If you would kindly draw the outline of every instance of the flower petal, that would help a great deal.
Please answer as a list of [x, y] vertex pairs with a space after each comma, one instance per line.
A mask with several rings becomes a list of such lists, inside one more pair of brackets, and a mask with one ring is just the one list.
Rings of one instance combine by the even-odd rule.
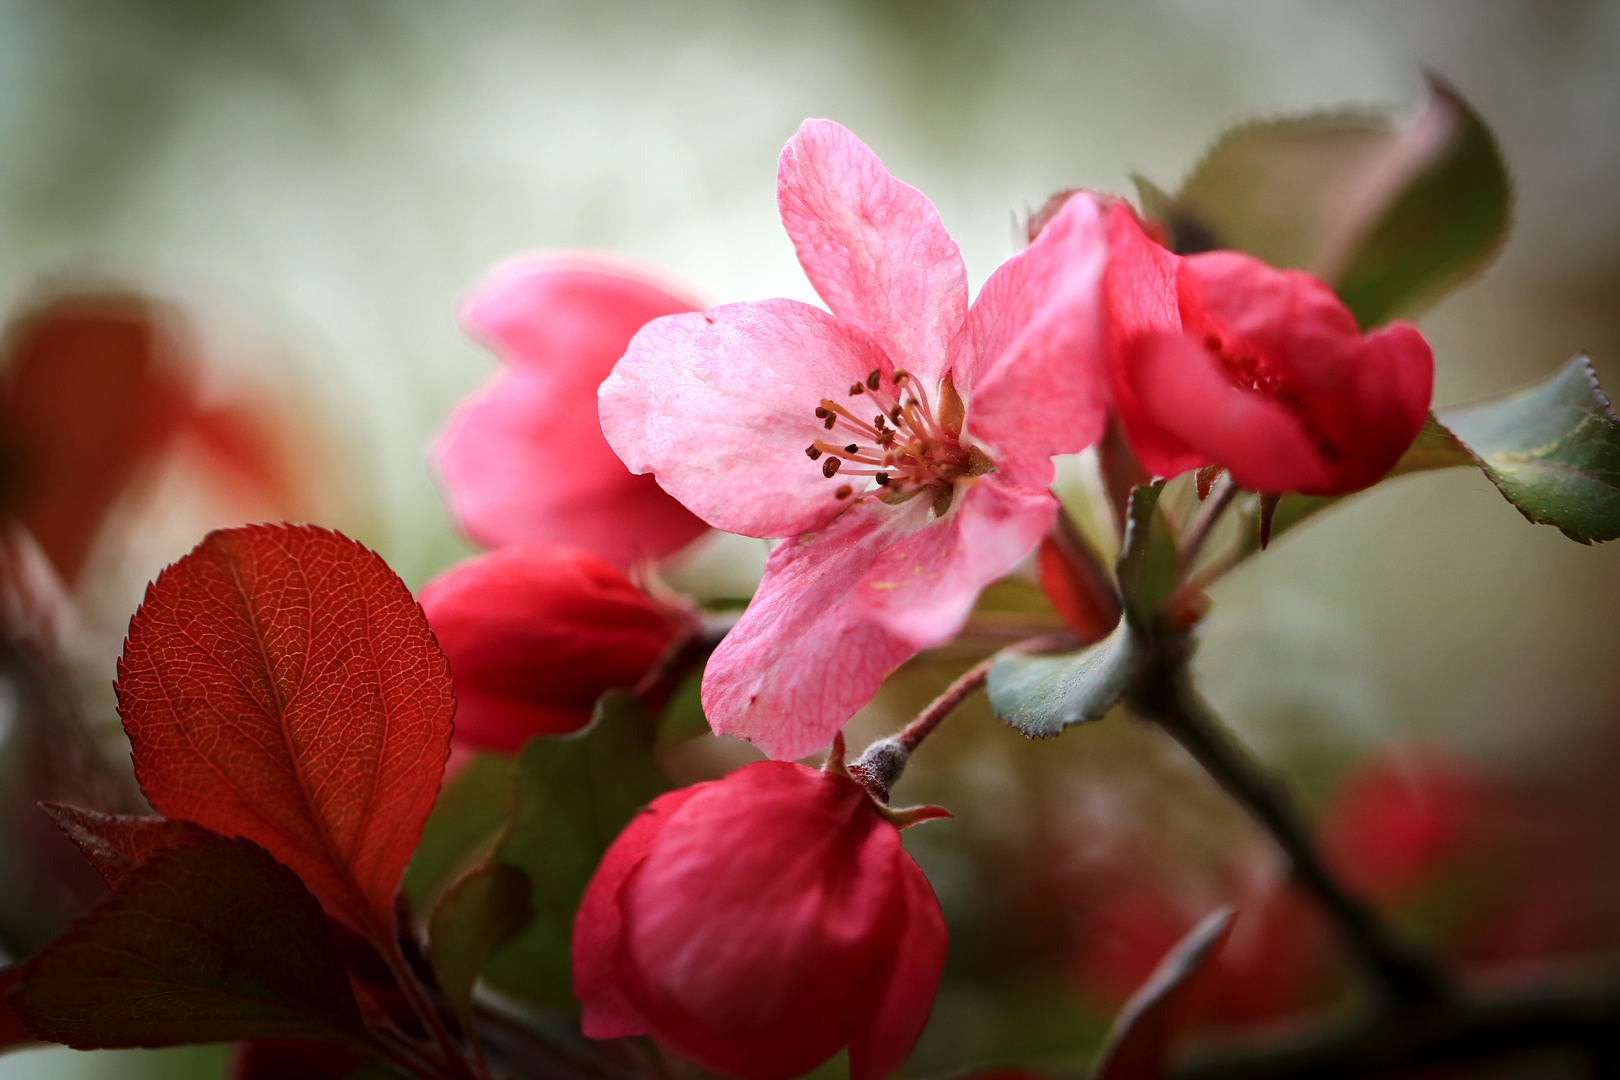
[[963, 323], [967, 309], [966, 272], [957, 246], [946, 231], [934, 206], [917, 190], [893, 178], [872, 151], [846, 129], [830, 120], [806, 120], [782, 152], [778, 176], [778, 200], [781, 216], [806, 275], [833, 313], [870, 333], [899, 367], [909, 370], [931, 388], [943, 379], [949, 346]]
[[1001, 472], [1033, 487], [1052, 482], [1052, 455], [1078, 452], [1100, 439], [1107, 416], [1107, 374], [1102, 349], [1100, 287], [1107, 259], [1106, 216], [1095, 198], [1083, 193], [1070, 198], [1028, 249], [1004, 262], [986, 282], [968, 315], [967, 332], [958, 343], [959, 357], [951, 367], [955, 386], [967, 401], [966, 434], [984, 447]]
[[651, 851], [670, 819], [687, 801], [712, 785], [706, 782], [661, 795], [629, 823], [607, 851], [590, 880], [575, 917], [572, 950], [573, 991], [581, 1006], [581, 1030], [587, 1037], [601, 1039], [625, 1037], [647, 1033], [647, 1023], [625, 995], [617, 977], [617, 956], [623, 930], [619, 895], [626, 881]]
[[850, 1080], [886, 1080], [907, 1057], [929, 1018], [946, 956], [948, 936], [939, 903], [927, 879], [910, 855], [902, 849], [895, 854], [895, 872], [902, 882], [907, 897], [902, 923], [897, 929], [897, 954], [881, 1003], [871, 1017], [870, 1026], [857, 1031], [850, 1041]]
[[1171, 476], [1209, 464], [1209, 459], [1154, 421], [1150, 403], [1143, 400], [1142, 384], [1130, 367], [1133, 342], [1143, 334], [1181, 329], [1177, 282], [1180, 259], [1147, 237], [1129, 209], [1116, 205], [1109, 214], [1110, 254], [1104, 277], [1104, 294], [1107, 307], [1107, 343], [1114, 408], [1134, 454], [1150, 475]]
[[653, 472], [662, 488], [714, 527], [755, 537], [782, 538], [822, 527], [847, 505], [834, 499], [835, 486], [806, 454], [806, 447], [829, 434], [814, 414], [822, 398], [846, 399], [850, 385], [864, 381], [872, 370], [891, 371], [888, 360], [867, 333], [814, 307], [789, 299], [729, 305], [653, 321], [639, 332], [599, 392], [601, 425], [610, 445], [634, 473]]
[[849, 718], [869, 701], [889, 671], [918, 651], [916, 645], [871, 620], [863, 599], [863, 583], [888, 547], [928, 525], [928, 510], [920, 497], [895, 508], [870, 499], [852, 506], [822, 532], [790, 539], [771, 552], [760, 587], [745, 614], [714, 652], [705, 671], [702, 690], [703, 708], [716, 732], [745, 738], [775, 759], [794, 759], [826, 745]]
[[1220, 361], [1197, 342], [1177, 331], [1143, 334], [1133, 344], [1127, 357], [1138, 398], [1148, 406], [1147, 419], [1178, 439], [1227, 468], [1238, 486], [1262, 493], [1316, 490], [1327, 484], [1329, 475], [1318, 451], [1293, 413], [1259, 394], [1236, 387], [1220, 367]]
[[418, 593], [420, 602], [456, 680], [455, 744], [514, 752], [533, 733], [558, 734], [576, 730], [589, 721], [594, 702], [609, 688], [634, 686], [652, 666], [678, 631], [677, 620], [606, 561], [584, 550], [540, 544], [518, 544], [466, 560], [429, 583]]
[[623, 887], [623, 939], [617, 958], [627, 993], [668, 1047], [721, 1075], [777, 1080], [799, 1076], [836, 1053], [872, 1004], [891, 955], [882, 931], [896, 922], [906, 898], [893, 874], [899, 833], [875, 813], [866, 792], [848, 779], [782, 761], [749, 765], [685, 802]]
[[956, 504], [945, 518], [898, 540], [872, 556], [855, 595], [864, 614], [894, 636], [910, 643], [914, 651], [943, 644], [961, 629], [983, 587], [1007, 574], [1035, 549], [1053, 521], [1059, 505], [1048, 490], [1017, 487], [993, 473], [972, 486], [957, 489]]
[[1183, 275], [1183, 311], [1189, 332], [1203, 333], [1208, 329], [1258, 355], [1271, 373], [1288, 385], [1308, 420], [1308, 430], [1316, 442], [1330, 476], [1323, 487], [1303, 490], [1308, 494], [1339, 494], [1365, 487], [1381, 479], [1415, 438], [1427, 413], [1432, 387], [1432, 354], [1419, 333], [1407, 324], [1396, 324], [1364, 339], [1352, 315], [1325, 284], [1303, 272], [1275, 269], [1239, 252], [1213, 252], [1187, 258]]
[[672, 554], [704, 532], [704, 525], [647, 478], [631, 476], [602, 439], [594, 393], [639, 327], [652, 318], [693, 309], [696, 302], [658, 281], [650, 271], [581, 255], [518, 259], [496, 269], [470, 296], [461, 309], [462, 325], [511, 365], [456, 410], [432, 451], [446, 498], [462, 530], [478, 544], [491, 548], [528, 541], [569, 544], [592, 550], [620, 566]]

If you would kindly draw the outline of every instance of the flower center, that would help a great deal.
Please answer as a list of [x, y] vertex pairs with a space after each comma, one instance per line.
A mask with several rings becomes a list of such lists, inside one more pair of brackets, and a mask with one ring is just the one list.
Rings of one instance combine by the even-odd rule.
[[[814, 462], [826, 457], [821, 466], [825, 478], [842, 481], [859, 476], [858, 485], [841, 481], [832, 494], [840, 500], [874, 495], [891, 506], [924, 494], [931, 499], [936, 518], [949, 510], [959, 480], [972, 479], [994, 470], [993, 462], [978, 447], [964, 447], [960, 440], [964, 408], [948, 374], [942, 383], [937, 414], [923, 387], [904, 370], [895, 370], [886, 380], [880, 370], [873, 370], [864, 381], [848, 387], [848, 405], [823, 397], [814, 414], [831, 436], [813, 442], [804, 452]], [[876, 410], [870, 422], [860, 419], [869, 406]], [[868, 489], [865, 478], [870, 478], [876, 486]]]

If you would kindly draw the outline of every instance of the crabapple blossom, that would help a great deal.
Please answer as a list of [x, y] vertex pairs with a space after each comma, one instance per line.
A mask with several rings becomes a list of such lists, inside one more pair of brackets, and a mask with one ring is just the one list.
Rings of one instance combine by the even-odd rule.
[[1116, 205], [1109, 210], [1110, 257], [1105, 277], [1109, 363], [1114, 407], [1135, 454], [1150, 474], [1167, 476], [1213, 464], [1224, 467], [1242, 488], [1264, 493], [1344, 494], [1378, 482], [1416, 438], [1429, 408], [1433, 377], [1431, 349], [1414, 327], [1399, 322], [1364, 336], [1349, 312], [1324, 283], [1300, 271], [1274, 269], [1245, 254], [1223, 250], [1179, 258], [1150, 239], [1127, 208]]
[[419, 598], [434, 633], [450, 662], [457, 698], [454, 740], [458, 747], [514, 752], [532, 735], [569, 733], [589, 722], [596, 699], [608, 689], [635, 685], [664, 653], [681, 628], [682, 617], [653, 600], [602, 558], [577, 548], [519, 543], [460, 563], [424, 587]]
[[904, 850], [894, 820], [843, 770], [819, 771], [789, 762], [757, 762], [723, 778], [664, 794], [633, 820], [608, 850], [589, 885], [576, 918], [573, 942], [574, 991], [582, 1006], [582, 1031], [595, 1039], [650, 1034], [665, 1048], [718, 1075], [746, 1080], [783, 1080], [803, 1074], [848, 1045], [852, 1080], [884, 1080], [904, 1059], [928, 1018], [946, 951], [946, 931], [937, 900], [918, 866]]
[[778, 165], [778, 206], [802, 267], [830, 311], [786, 299], [734, 304], [655, 320], [638, 333], [600, 392], [603, 433], [633, 473], [647, 473], [707, 523], [731, 532], [786, 541], [774, 548], [751, 606], [712, 657], [704, 677], [703, 704], [714, 729], [749, 739], [774, 758], [796, 758], [824, 745], [900, 662], [960, 630], [981, 588], [1009, 571], [1033, 550], [1055, 517], [1052, 455], [1082, 450], [1101, 434], [1106, 409], [1095, 326], [1106, 219], [1095, 199], [1073, 198], [1032, 245], [996, 270], [970, 308], [962, 257], [926, 197], [890, 176], [875, 155], [846, 129], [827, 120], [807, 120], [788, 144]]
[[462, 530], [477, 543], [490, 548], [521, 542], [567, 544], [591, 550], [621, 567], [672, 554], [704, 532], [704, 525], [645, 477], [631, 476], [603, 440], [596, 413], [595, 391], [638, 328], [652, 318], [697, 308], [701, 304], [648, 268], [596, 255], [550, 254], [519, 258], [499, 266], [473, 290], [460, 309], [462, 327], [496, 352], [505, 365], [487, 385], [461, 404], [438, 439], [433, 452], [447, 500]]

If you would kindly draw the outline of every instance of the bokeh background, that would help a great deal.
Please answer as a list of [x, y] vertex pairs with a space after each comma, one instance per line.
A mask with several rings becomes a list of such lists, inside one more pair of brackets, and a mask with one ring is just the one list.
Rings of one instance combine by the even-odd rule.
[[[259, 403], [289, 450], [306, 514], [374, 546], [414, 587], [470, 550], [449, 527], [424, 452], [454, 402], [490, 374], [494, 360], [456, 331], [456, 299], [488, 266], [517, 251], [554, 247], [604, 249], [663, 265], [716, 302], [777, 296], [814, 300], [776, 219], [773, 176], [779, 147], [806, 115], [836, 118], [869, 142], [894, 173], [930, 195], [962, 247], [974, 287], [1015, 248], [1016, 218], [1062, 187], [1129, 192], [1131, 171], [1173, 188], [1220, 129], [1245, 119], [1344, 106], [1415, 108], [1428, 69], [1452, 82], [1497, 132], [1517, 182], [1516, 230], [1494, 267], [1419, 319], [1437, 355], [1437, 404], [1458, 403], [1533, 380], [1584, 348], [1612, 388], [1620, 384], [1620, 4], [1598, 0], [1498, 0], [1494, 3], [1157, 0], [1126, 5], [1052, 0], [620, 3], [243, 0], [3, 0], [0, 14], [0, 299], [13, 313], [63, 289], [124, 287], [163, 299], [185, 316], [209, 384]], [[1516, 837], [1570, 836], [1572, 819], [1616, 823], [1603, 777], [1620, 759], [1620, 546], [1585, 548], [1521, 519], [1479, 474], [1459, 470], [1410, 478], [1353, 501], [1287, 538], [1218, 587], [1198, 666], [1207, 694], [1248, 742], [1319, 808], [1373, 755], [1408, 746], [1517, 794], [1491, 804]], [[1107, 923], [1087, 892], [1131, 862], [1185, 866], [1175, 887], [1210, 905], [1267, 872], [1264, 848], [1176, 754], [1119, 716], [1049, 744], [1027, 744], [979, 709], [965, 711], [919, 758], [900, 795], [951, 804], [959, 819], [912, 835], [954, 919], [953, 971], [916, 1061], [922, 1073], [1013, 1059], [1060, 1069], [1081, 1061], [1106, 1022], [1087, 944]], [[93, 708], [107, 712], [117, 645], [146, 580], [215, 525], [240, 521], [244, 504], [170, 470], [116, 508], [75, 589], [74, 663]], [[0, 1077], [219, 1074], [221, 1051], [94, 1055], [45, 1049], [0, 1058]], [[744, 589], [764, 550], [740, 541], [701, 552], [686, 579], [719, 593]], [[949, 657], [920, 663], [858, 723], [876, 735], [952, 674]], [[1589, 894], [1610, 898], [1617, 854], [1578, 846], [1569, 858], [1594, 872]], [[1552, 805], [1537, 792], [1572, 809], [1549, 825], [1502, 806]], [[1577, 916], [1553, 911], [1551, 941]]]

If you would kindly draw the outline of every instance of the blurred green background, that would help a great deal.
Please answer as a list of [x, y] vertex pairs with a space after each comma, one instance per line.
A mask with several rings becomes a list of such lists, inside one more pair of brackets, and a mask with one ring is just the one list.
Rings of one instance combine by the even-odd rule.
[[[181, 304], [222, 377], [246, 371], [292, 399], [315, 431], [330, 496], [325, 520], [375, 547], [415, 586], [468, 550], [451, 531], [425, 465], [424, 447], [455, 401], [487, 377], [494, 361], [455, 330], [457, 296], [495, 261], [521, 250], [556, 246], [611, 250], [666, 266], [716, 302], [774, 296], [813, 299], [775, 216], [775, 156], [804, 116], [829, 116], [852, 128], [905, 180], [931, 196], [963, 250], [975, 286], [1014, 249], [1015, 218], [1065, 186], [1127, 192], [1133, 170], [1172, 188], [1221, 129], [1244, 119], [1346, 105], [1415, 107], [1426, 68], [1453, 82], [1498, 134], [1517, 181], [1517, 228], [1497, 265], [1419, 320], [1437, 351], [1437, 405], [1465, 401], [1537, 378], [1583, 347], [1611, 388], [1620, 388], [1620, 10], [1614, 2], [1137, 2], [854, 0], [838, 3], [324, 2], [304, 0], [4, 0], [0, 5], [0, 290], [11, 308], [68, 281], [134, 286]], [[1339, 509], [1288, 538], [1218, 588], [1198, 666], [1208, 695], [1254, 748], [1317, 800], [1358, 752], [1418, 733], [1480, 763], [1544, 785], [1578, 784], [1620, 749], [1620, 548], [1584, 548], [1521, 518], [1479, 474], [1456, 470], [1404, 480]], [[1083, 846], [1106, 834], [1108, 816], [1140, 811], [1199, 818], [1195, 836], [1242, 831], [1169, 753], [1133, 731], [1072, 731], [1056, 744], [1027, 744], [977, 710], [921, 754], [908, 784], [959, 812], [918, 842], [948, 908], [992, 903], [978, 863], [947, 850], [967, 836], [1015, 850], [1053, 804], [1073, 809], [1058, 833]], [[84, 589], [83, 665], [109, 686], [119, 640], [145, 580], [196, 542], [218, 511], [179, 499], [133, 513], [93, 559]], [[1002, 1057], [1023, 1035], [968, 988], [948, 991], [919, 1060], [931, 1071]], [[49, 1049], [0, 1058], [0, 1078], [206, 1074], [222, 1055], [82, 1055]], [[1031, 1055], [1060, 1059], [1091, 1039], [1039, 979], [1023, 984]], [[747, 578], [762, 551], [742, 543], [708, 553], [708, 574]], [[913, 706], [902, 686], [867, 712], [859, 730], [880, 734]]]

